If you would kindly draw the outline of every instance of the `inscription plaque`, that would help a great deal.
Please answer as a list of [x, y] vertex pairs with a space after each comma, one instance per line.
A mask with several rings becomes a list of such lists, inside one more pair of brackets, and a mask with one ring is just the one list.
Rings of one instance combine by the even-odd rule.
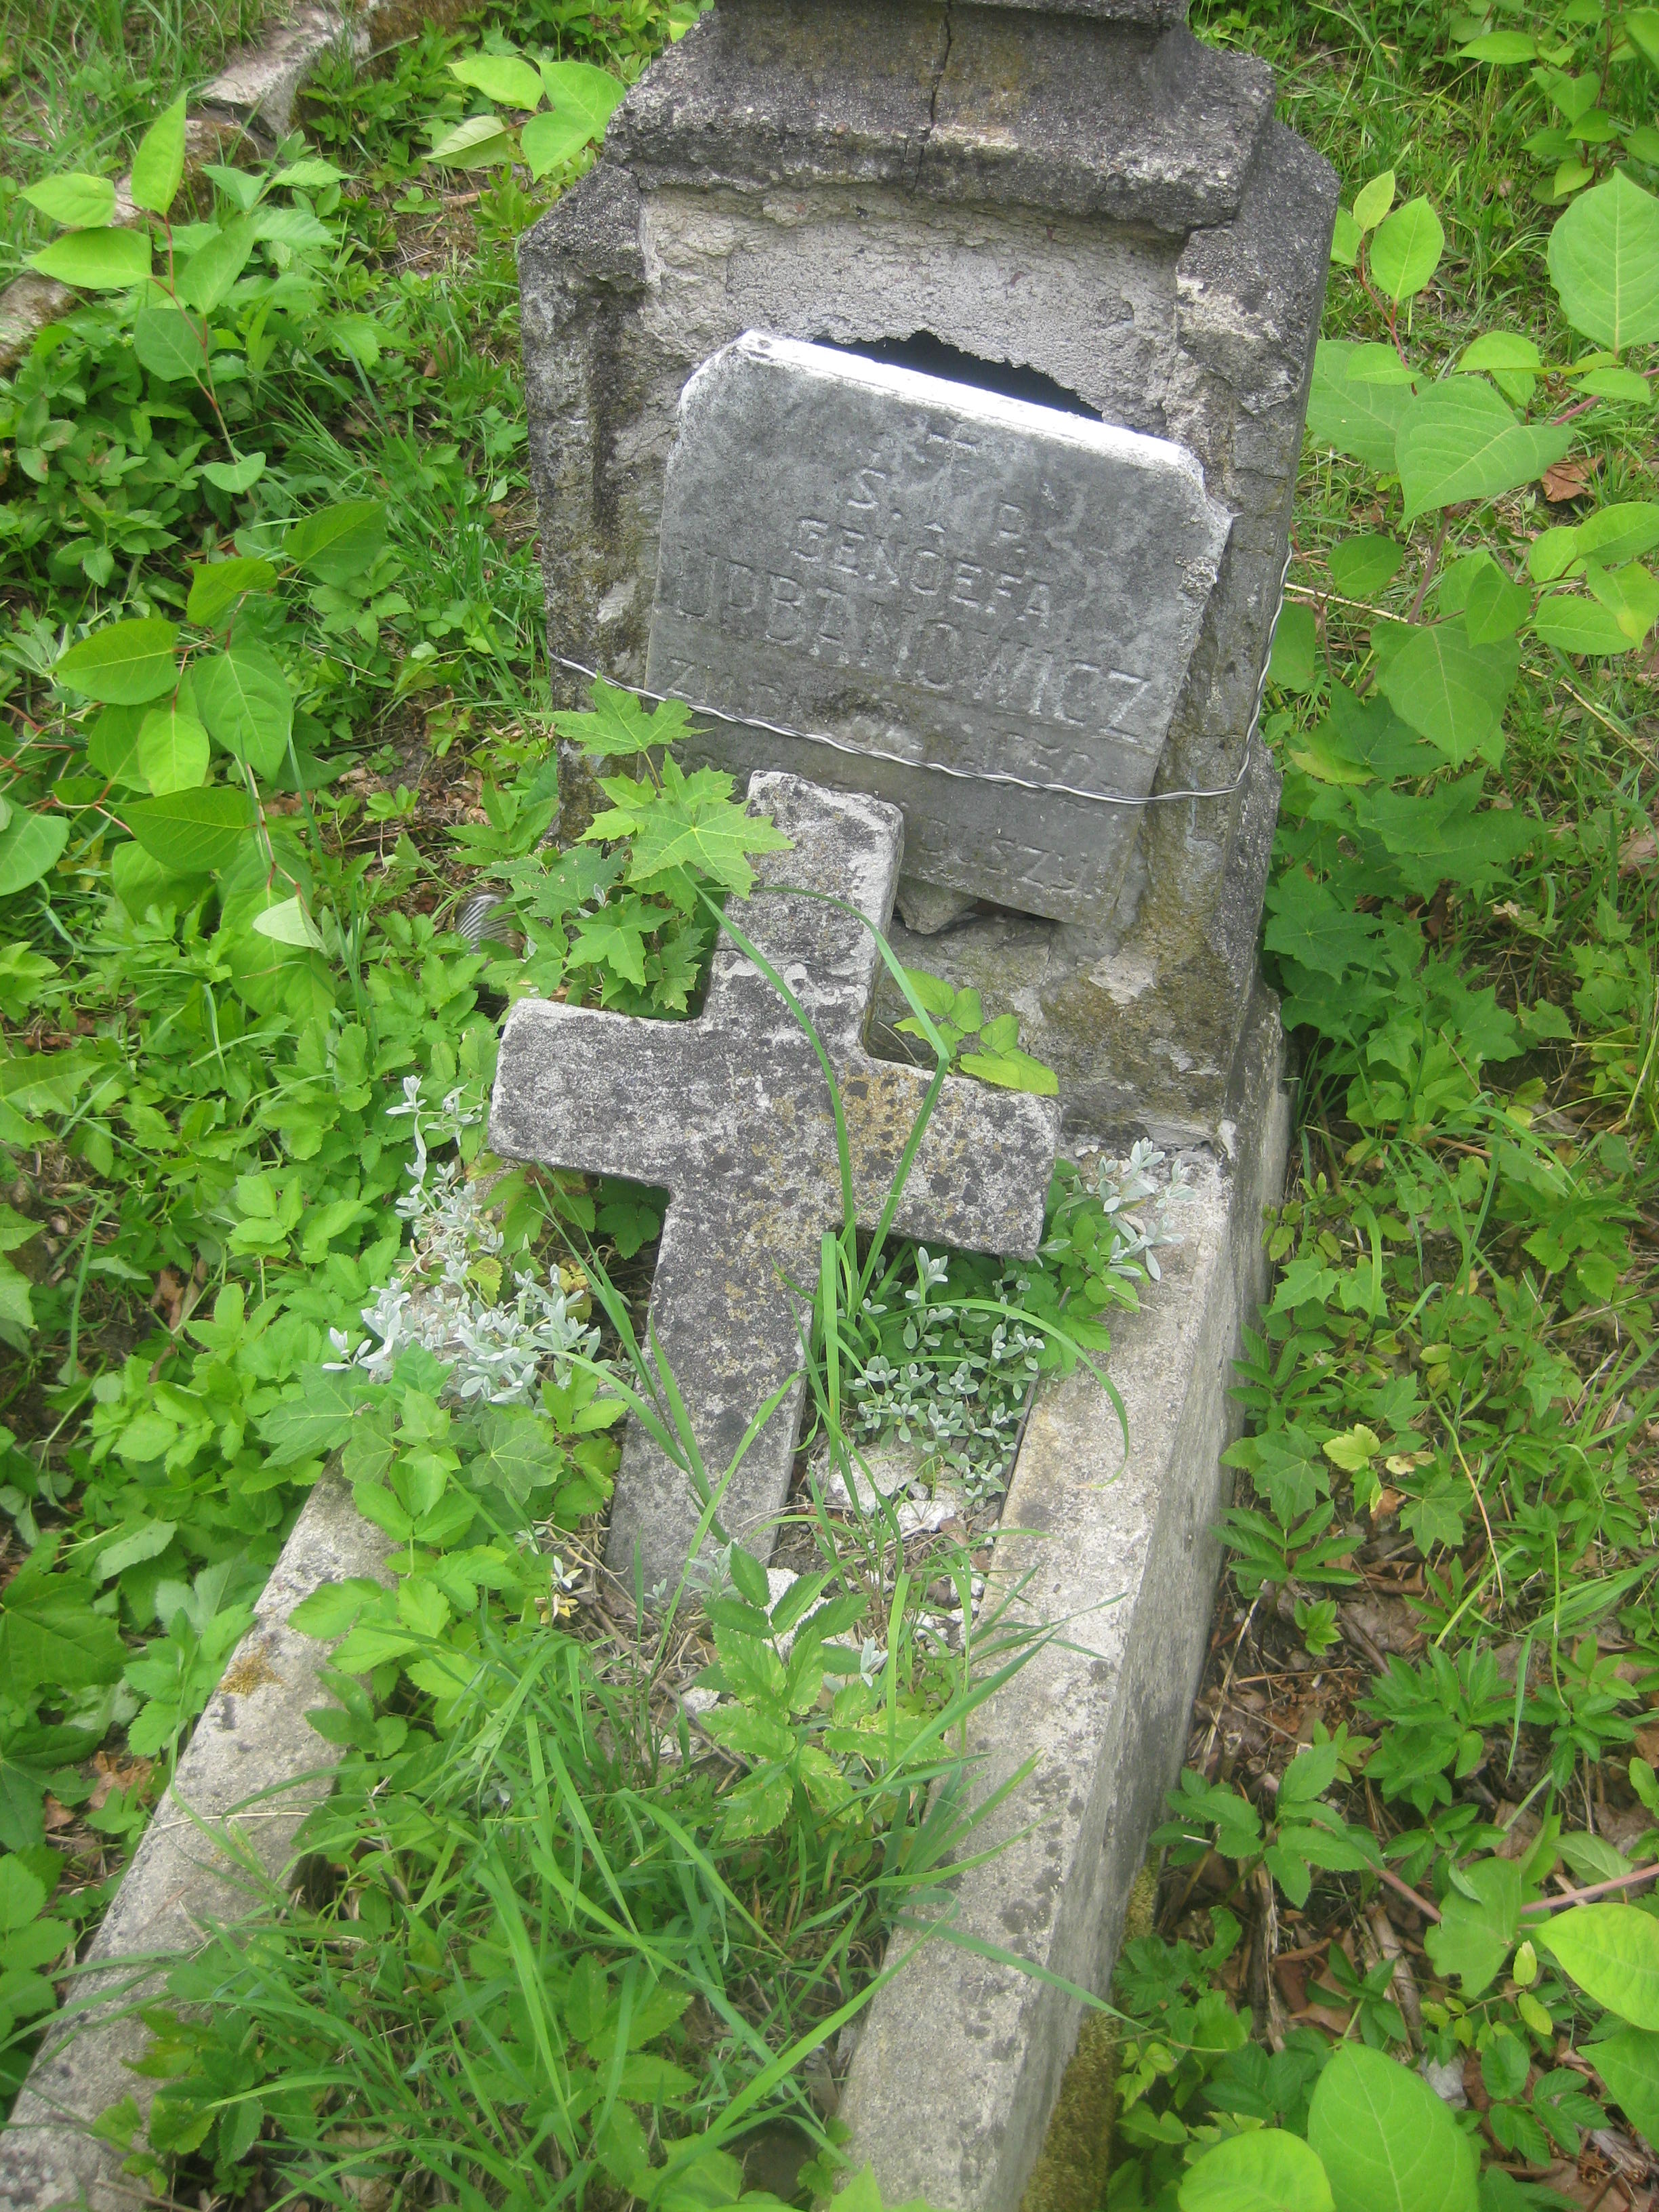
[[717, 723], [692, 750], [740, 773], [770, 765], [888, 799], [905, 810], [908, 865], [920, 877], [1062, 920], [1087, 913], [1115, 889], [1134, 833], [1135, 810], [1099, 802], [1149, 793], [1232, 520], [1206, 492], [1198, 463], [1177, 444], [807, 343], [748, 333], [711, 358], [686, 386], [666, 475], [647, 682], [654, 690], [830, 738], [833, 745]]

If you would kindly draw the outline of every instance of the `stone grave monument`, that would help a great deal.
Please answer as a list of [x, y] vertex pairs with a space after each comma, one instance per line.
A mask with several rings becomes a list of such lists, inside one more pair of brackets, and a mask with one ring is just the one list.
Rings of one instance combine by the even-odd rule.
[[[1288, 1131], [1277, 1013], [1255, 956], [1279, 787], [1255, 725], [1286, 559], [1291, 504], [1336, 198], [1331, 171], [1273, 118], [1269, 72], [1199, 44], [1174, 0], [722, 0], [630, 90], [595, 165], [520, 244], [526, 367], [556, 699], [578, 703], [592, 673], [701, 705], [704, 755], [739, 774], [797, 842], [766, 865], [772, 886], [839, 884], [864, 916], [885, 915], [903, 841], [895, 949], [1021, 1018], [1022, 1042], [1055, 1067], [1072, 1148], [1150, 1134], [1182, 1151], [1190, 1198], [1160, 1282], [1112, 1328], [1111, 1398], [1084, 1365], [1037, 1393], [1006, 1496], [986, 1597], [1040, 1632], [1032, 1657], [962, 1729], [983, 1823], [936, 1903], [969, 1942], [924, 1944], [874, 1998], [842, 2096], [854, 2164], [872, 2160], [885, 2200], [1018, 2212], [1078, 2030], [1077, 1990], [1107, 1990], [1129, 1887], [1181, 1758], [1215, 1588], [1233, 1356], [1264, 1282], [1261, 1212], [1281, 1185]], [[844, 1218], [817, 1069], [770, 984], [726, 945], [701, 1019], [658, 1027], [526, 1002], [505, 1035], [491, 1128], [499, 1149], [675, 1184], [652, 1305], [699, 1398], [694, 1425], [716, 1476], [769, 1395], [781, 1394], [731, 1493], [736, 1531], [763, 1551], [799, 1418], [798, 1332], [820, 1236]], [[778, 888], [736, 913], [819, 1020], [859, 1119], [851, 1202], [867, 1224], [921, 1078], [904, 1072], [866, 934]], [[901, 1227], [984, 1249], [1030, 1249], [1053, 1121], [1033, 1101], [942, 1097]], [[686, 1478], [630, 1435], [614, 1511], [611, 1562], [677, 1570], [698, 1518]], [[744, 1102], [781, 1101], [787, 1136]]]
[[[525, 359], [556, 696], [579, 701], [588, 667], [624, 682], [694, 667], [754, 688], [741, 712], [850, 747], [772, 750], [741, 725], [717, 731], [711, 749], [732, 766], [780, 765], [897, 800], [910, 826], [899, 915], [919, 933], [951, 926], [905, 955], [1019, 1011], [1027, 1046], [1057, 1068], [1068, 1130], [1205, 1136], [1237, 1120], [1245, 1054], [1261, 1023], [1255, 951], [1278, 788], [1255, 722], [1285, 562], [1291, 501], [1337, 191], [1330, 169], [1273, 118], [1270, 72], [1193, 38], [1180, 0], [723, 0], [634, 86], [611, 122], [601, 161], [521, 242]], [[703, 463], [675, 443], [680, 409], [749, 405], [787, 355], [740, 354], [689, 394], [696, 373], [745, 333], [855, 350], [838, 383], [824, 368], [797, 419], [811, 434], [875, 420], [883, 396], [855, 357], [981, 387], [932, 419], [958, 447], [849, 451], [834, 486], [781, 419], [749, 482], [726, 475], [702, 516], [684, 507], [661, 566], [671, 461], [687, 484]], [[1063, 412], [1070, 445], [1044, 482], [1014, 470], [1018, 516], [929, 502], [969, 436], [1006, 459], [1022, 435], [1012, 398]], [[808, 597], [771, 596], [739, 661], [700, 654], [703, 592], [735, 616], [745, 586], [710, 532], [755, 530], [754, 556]], [[1113, 532], [1095, 534], [1113, 483], [1127, 490]], [[864, 610], [863, 659], [835, 629]], [[809, 642], [779, 633], [812, 612]]]

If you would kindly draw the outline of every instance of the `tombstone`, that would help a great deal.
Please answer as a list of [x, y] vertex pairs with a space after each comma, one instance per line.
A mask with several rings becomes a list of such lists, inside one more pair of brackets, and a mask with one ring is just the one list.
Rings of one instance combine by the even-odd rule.
[[[514, 1004], [502, 1034], [489, 1122], [498, 1153], [667, 1187], [670, 1196], [651, 1292], [650, 1327], [685, 1407], [711, 1484], [736, 1460], [753, 1420], [776, 1400], [722, 1495], [722, 1527], [764, 1560], [789, 1486], [805, 1399], [802, 1341], [819, 1274], [821, 1238], [845, 1221], [836, 1121], [818, 1050], [775, 982], [723, 933], [702, 1013], [691, 1022], [645, 1020], [532, 998]], [[1053, 1101], [946, 1078], [890, 1215], [888, 1199], [930, 1081], [919, 1069], [870, 1056], [863, 1036], [878, 958], [872, 928], [888, 926], [905, 830], [896, 809], [857, 793], [835, 793], [784, 773], [753, 776], [748, 802], [789, 836], [793, 848], [761, 856], [755, 891], [733, 917], [809, 1018], [838, 1079], [856, 1221], [927, 1241], [1031, 1257], [1037, 1249], [1059, 1128]], [[608, 1563], [625, 1583], [672, 1593], [694, 1547], [701, 1506], [692, 1480], [631, 1416], [610, 1525]]]
[[[728, 710], [733, 720], [709, 723], [702, 749], [729, 769], [781, 761], [823, 782], [869, 790], [903, 807], [908, 869], [933, 884], [1036, 915], [1083, 921], [1116, 894], [1133, 839], [1137, 800], [1149, 791], [1232, 520], [1206, 492], [1196, 462], [1170, 442], [826, 348], [749, 333], [700, 368], [685, 389], [666, 476], [646, 682], [650, 688]], [[779, 725], [823, 735], [781, 741]]]
[[[1018, 1008], [1027, 1045], [1057, 1068], [1070, 1128], [1212, 1137], [1237, 1113], [1239, 1050], [1262, 1018], [1255, 954], [1278, 788], [1255, 723], [1286, 556], [1290, 507], [1336, 198], [1332, 172], [1273, 117], [1270, 72], [1193, 39], [1180, 1], [723, 0], [642, 76], [612, 118], [602, 158], [520, 244], [526, 369], [557, 697], [579, 702], [586, 666], [635, 684], [679, 659], [702, 670], [751, 717], [836, 741], [828, 749], [722, 726], [710, 749], [736, 768], [772, 763], [898, 800], [911, 825], [901, 916], [945, 935], [898, 941], [908, 957]], [[924, 519], [969, 534], [949, 550], [951, 584], [981, 603], [869, 642], [869, 667], [787, 651], [790, 640], [722, 630], [720, 656], [698, 658], [698, 519], [675, 488], [692, 482], [697, 410], [743, 401], [758, 426], [768, 374], [802, 364], [783, 346], [721, 355], [747, 333], [853, 350], [838, 379], [820, 362], [807, 415], [825, 441], [804, 451], [780, 422], [765, 460], [718, 483], [718, 513], [796, 583], [773, 526], [821, 520], [824, 564], [852, 541], [867, 453], [830, 443], [835, 425], [861, 435], [910, 370], [971, 387], [948, 402], [912, 391], [913, 410], [953, 443], [890, 453], [880, 489], [927, 508], [940, 475], [987, 471], [963, 503]], [[983, 604], [998, 520], [979, 500], [999, 471], [1037, 500], [1076, 494], [1079, 531], [1021, 539], [1023, 559], [994, 572], [1071, 592], [1048, 666], [1001, 603]], [[1020, 474], [1031, 407], [1047, 410], [1053, 469]], [[1113, 533], [1091, 534], [1115, 476], [1125, 488]], [[1167, 494], [1180, 525], [1167, 544], [1148, 521]], [[880, 611], [878, 577], [864, 574], [865, 615]]]

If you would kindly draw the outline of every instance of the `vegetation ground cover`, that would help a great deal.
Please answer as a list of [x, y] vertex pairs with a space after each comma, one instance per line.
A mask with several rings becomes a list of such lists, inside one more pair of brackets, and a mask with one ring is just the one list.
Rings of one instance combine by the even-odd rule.
[[[157, 2020], [164, 2088], [139, 2169], [234, 2194], [285, 2185], [339, 2203], [424, 2177], [499, 2204], [526, 2185], [718, 2202], [755, 2118], [781, 2110], [828, 2148], [822, 2046], [938, 1858], [955, 1806], [945, 1733], [980, 1689], [921, 1625], [925, 1578], [842, 1544], [835, 1612], [801, 1633], [813, 1578], [780, 1598], [729, 1554], [731, 1584], [642, 1653], [636, 1623], [606, 1613], [582, 1561], [618, 1403], [597, 1385], [629, 1327], [648, 1201], [519, 1176], [483, 1193], [477, 1157], [497, 1007], [526, 987], [672, 1015], [690, 1004], [714, 924], [748, 867], [728, 793], [634, 757], [642, 738], [625, 702], [601, 695], [563, 733], [608, 772], [613, 819], [562, 852], [523, 441], [511, 242], [585, 160], [616, 88], [684, 18], [549, 0], [457, 38], [428, 33], [369, 81], [325, 77], [309, 133], [264, 168], [228, 164], [177, 202], [165, 132], [144, 182], [158, 218], [143, 271], [103, 244], [97, 182], [124, 149], [90, 129], [74, 141], [77, 200], [33, 159], [9, 205], [18, 252], [66, 253], [94, 289], [0, 398], [12, 466], [4, 508], [7, 1699], [0, 1711], [2, 2002], [17, 2064], [94, 1920], [310, 1480], [343, 1443], [360, 1501], [400, 1548], [396, 1595], [349, 1590], [323, 1630], [374, 1696], [342, 1687], [343, 1787], [314, 1838], [320, 1881], [178, 1991], [208, 2019]], [[1451, 17], [1401, 0], [1363, 17], [1278, 3], [1199, 9], [1201, 32], [1261, 52], [1345, 181], [1268, 737], [1287, 774], [1267, 927], [1270, 969], [1302, 1046], [1300, 1172], [1270, 1248], [1281, 1273], [1239, 1379], [1251, 1432], [1211, 1678], [1164, 1845], [1159, 1932], [1133, 1943], [1116, 1995], [1140, 2025], [1125, 2043], [1111, 2203], [1417, 2201], [1387, 2179], [1402, 2136], [1434, 2146], [1445, 2205], [1637, 2197], [1656, 2126], [1651, 1364], [1656, 1021], [1650, 362], [1656, 337], [1652, 10]], [[1064, 1191], [1047, 1316], [1090, 1344], [1132, 1258], [1099, 1193]], [[860, 1305], [866, 1255], [832, 1254], [827, 1312], [894, 1409], [895, 1329]], [[446, 926], [480, 882], [501, 885], [497, 938], [475, 949]], [[985, 1347], [939, 1334], [941, 1376]]]

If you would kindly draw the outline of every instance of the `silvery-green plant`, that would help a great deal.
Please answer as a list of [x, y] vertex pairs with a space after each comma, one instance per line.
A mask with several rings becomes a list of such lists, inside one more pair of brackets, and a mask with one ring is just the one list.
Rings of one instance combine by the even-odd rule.
[[452, 1142], [482, 1118], [482, 1109], [465, 1109], [460, 1090], [452, 1091], [423, 1127], [420, 1077], [404, 1079], [404, 1103], [392, 1113], [410, 1118], [414, 1157], [407, 1169], [410, 1186], [395, 1208], [413, 1231], [403, 1266], [361, 1313], [371, 1334], [353, 1346], [343, 1329], [330, 1332], [339, 1368], [356, 1367], [377, 1382], [389, 1381], [400, 1353], [413, 1345], [423, 1348], [450, 1370], [443, 1395], [454, 1402], [529, 1403], [545, 1373], [566, 1381], [570, 1355], [592, 1358], [599, 1331], [578, 1321], [557, 1279], [544, 1281], [527, 1267], [512, 1270], [513, 1294], [506, 1298], [487, 1293], [501, 1279], [501, 1232], [489, 1217], [485, 1199], [457, 1157], [434, 1165], [428, 1144]]

